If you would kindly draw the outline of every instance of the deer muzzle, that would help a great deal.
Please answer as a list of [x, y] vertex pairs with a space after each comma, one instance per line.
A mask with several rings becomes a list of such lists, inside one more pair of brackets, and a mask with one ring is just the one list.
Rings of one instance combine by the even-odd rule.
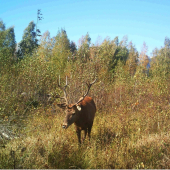
[[67, 129], [67, 124], [63, 124], [62, 127], [63, 129]]

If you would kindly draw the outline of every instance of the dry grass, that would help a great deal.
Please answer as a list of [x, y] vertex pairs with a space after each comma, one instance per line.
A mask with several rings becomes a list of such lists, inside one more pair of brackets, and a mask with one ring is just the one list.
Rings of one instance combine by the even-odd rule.
[[14, 158], [10, 153], [12, 149], [15, 153], [15, 168], [67, 168], [102, 168], [115, 169], [126, 168], [170, 168], [170, 144], [170, 135], [167, 129], [168, 127], [169, 119], [164, 119], [165, 114], [160, 115], [159, 120], [164, 120], [163, 124], [160, 123], [158, 129], [158, 123], [155, 117], [154, 112], [146, 114], [149, 108], [141, 109], [137, 111], [129, 112], [131, 113], [125, 111], [124, 105], [122, 105], [111, 112], [107, 114], [96, 113], [94, 124], [92, 131], [92, 137], [90, 143], [87, 139], [81, 147], [78, 146], [77, 138], [73, 124], [68, 130], [63, 130], [61, 126], [64, 116], [58, 109], [55, 115], [51, 114], [46, 111], [46, 114], [40, 113], [34, 116], [34, 119], [30, 120], [25, 130], [26, 136], [22, 138], [16, 139], [8, 143], [5, 149], [2, 149], [0, 153], [3, 158], [1, 161], [5, 162], [1, 168], [13, 168], [14, 164]]
[[[57, 84], [55, 71], [51, 70], [44, 64], [35, 63], [35, 67], [40, 67], [38, 72], [30, 71], [30, 67], [26, 67], [20, 70], [21, 73], [24, 69], [23, 78], [22, 73], [17, 80], [12, 72], [5, 76], [7, 78], [10, 74], [12, 78], [6, 82], [6, 79], [1, 77], [1, 83], [2, 87], [0, 92], [2, 93], [1, 104], [1, 114], [4, 121], [9, 121], [13, 122], [12, 127], [19, 125], [22, 127], [20, 131], [16, 131], [21, 137], [5, 142], [5, 148], [0, 148], [0, 168], [24, 168], [39, 169], [44, 168], [48, 169], [63, 168], [67, 169], [72, 168], [100, 169], [143, 168], [156, 169], [170, 168], [170, 144], [169, 131], [170, 127], [169, 80], [162, 80], [158, 81], [153, 78], [147, 77], [130, 77], [121, 78], [121, 75], [113, 81], [109, 80], [106, 73], [99, 72], [98, 82], [91, 88], [90, 95], [93, 97], [97, 107], [97, 111], [92, 131], [90, 143], [87, 139], [79, 148], [75, 130], [73, 125], [64, 131], [61, 126], [64, 117], [64, 113], [56, 107], [55, 109], [50, 106], [43, 104], [36, 107], [32, 106], [27, 102], [31, 102], [33, 97], [25, 101], [19, 98], [19, 94], [25, 90], [31, 91], [32, 95], [35, 89], [40, 92], [60, 92], [57, 88]], [[67, 74], [70, 85], [70, 91], [74, 91], [73, 87], [78, 87], [82, 81], [91, 80], [95, 75], [88, 76], [89, 71], [93, 66], [88, 67], [88, 63], [84, 68], [77, 71], [73, 70]], [[78, 93], [74, 92], [74, 96], [79, 97]], [[82, 70], [82, 78], [78, 76]], [[21, 117], [26, 119], [20, 123]], [[65, 75], [61, 77], [64, 79]]]

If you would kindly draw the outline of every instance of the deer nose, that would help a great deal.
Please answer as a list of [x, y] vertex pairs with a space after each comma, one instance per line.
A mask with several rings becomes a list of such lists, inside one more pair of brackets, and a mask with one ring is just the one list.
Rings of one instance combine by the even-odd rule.
[[62, 127], [64, 129], [66, 129], [67, 128], [67, 124], [63, 124]]

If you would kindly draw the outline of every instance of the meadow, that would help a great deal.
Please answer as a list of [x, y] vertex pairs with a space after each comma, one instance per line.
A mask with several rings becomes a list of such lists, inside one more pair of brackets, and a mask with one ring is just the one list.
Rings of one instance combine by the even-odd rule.
[[[90, 143], [87, 137], [83, 144], [79, 147], [75, 130], [73, 125], [66, 130], [62, 129], [62, 124], [65, 114], [62, 110], [57, 107], [55, 103], [60, 103], [59, 99], [54, 100], [54, 104], [46, 104], [46, 98], [37, 97], [33, 90], [37, 89], [44, 94], [47, 92], [52, 94], [59, 93], [62, 95], [62, 91], [57, 87], [59, 74], [55, 74], [55, 70], [50, 69], [49, 63], [44, 62], [40, 59], [31, 58], [27, 58], [11, 68], [1, 76], [1, 127], [6, 127], [12, 138], [7, 140], [1, 138], [0, 161], [0, 168], [29, 168], [33, 169], [50, 168], [63, 168], [67, 169], [72, 168], [115, 169], [147, 168], [151, 169], [160, 168], [170, 168], [170, 135], [169, 131], [170, 117], [169, 113], [170, 109], [169, 98], [169, 79], [163, 77], [149, 76], [141, 71], [141, 67], [137, 68], [135, 76], [130, 76], [125, 70], [123, 65], [119, 64], [115, 72], [116, 77], [113, 80], [104, 69], [100, 68], [94, 70], [98, 76], [98, 80], [92, 87], [89, 94], [94, 100], [97, 106], [97, 110], [92, 130]], [[65, 77], [68, 76], [68, 86], [69, 101], [74, 102], [78, 99], [86, 88], [83, 83], [92, 80], [95, 76], [92, 68], [97, 68], [98, 64], [90, 61], [81, 65], [79, 62], [72, 64], [67, 64], [67, 71], [61, 77], [61, 81], [64, 86], [65, 82]], [[25, 97], [21, 96], [21, 92], [31, 93]], [[92, 70], [90, 75], [88, 70]]]
[[[0, 42], [0, 161], [0, 169], [63, 169], [127, 169], [170, 169], [170, 163], [170, 71], [170, 41], [166, 36], [164, 46], [160, 49], [154, 49], [150, 58], [147, 54], [147, 48], [146, 43], [143, 44], [142, 51], [138, 52], [132, 42], [128, 42], [126, 35], [120, 43], [118, 37], [113, 40], [107, 38], [102, 42], [91, 44], [91, 39], [88, 33], [80, 39], [78, 48], [74, 42], [70, 42], [64, 29], [60, 29], [56, 37], [51, 37], [48, 31], [43, 34], [39, 40], [36, 39], [35, 25], [32, 21], [24, 31], [23, 40], [19, 43], [17, 51], [16, 46], [14, 28], [5, 29], [5, 25], [0, 21], [1, 28], [0, 33], [1, 37]], [[86, 83], [93, 81], [97, 76], [97, 81], [93, 84], [88, 95], [93, 98], [97, 108], [91, 135], [91, 140], [86, 139], [83, 144], [79, 145], [73, 124], [67, 129], [62, 129], [63, 120], [65, 116], [65, 112], [57, 107], [57, 103], [61, 103], [60, 99], [56, 99], [57, 94], [63, 96], [63, 91], [59, 88], [58, 84], [64, 87], [67, 78], [68, 84], [67, 91], [69, 103], [75, 103], [87, 90]]]

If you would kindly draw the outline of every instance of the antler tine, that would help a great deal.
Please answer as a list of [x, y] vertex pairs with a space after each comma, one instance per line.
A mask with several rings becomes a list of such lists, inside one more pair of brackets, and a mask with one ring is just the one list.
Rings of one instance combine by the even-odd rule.
[[97, 78], [92, 82], [90, 83], [86, 83], [88, 87], [88, 91], [86, 93], [83, 97], [83, 99], [86, 97], [89, 92], [90, 89], [92, 85], [96, 82]]
[[91, 85], [95, 83], [97, 79], [97, 76], [96, 79], [91, 83], [89, 84]]
[[83, 99], [84, 101], [84, 99], [87, 95], [88, 94], [90, 89], [92, 85], [96, 82], [97, 78], [92, 82], [90, 83], [86, 83], [86, 84], [88, 87], [88, 89], [85, 95], [83, 95], [83, 97], [79, 99], [80, 100], [76, 103], [74, 104], [76, 105], [82, 101]]
[[[68, 105], [68, 103], [66, 91], [67, 84], [66, 84], [63, 89], [64, 93], [64, 98], [66, 102], [66, 105]], [[67, 83], [67, 82], [66, 81], [66, 83]]]
[[59, 81], [58, 87], [60, 87], [60, 90], [61, 88], [64, 92], [64, 97], [60, 97], [60, 96], [57, 98], [65, 99], [66, 103], [66, 105], [68, 105], [67, 94], [66, 94], [67, 80], [67, 75], [66, 78], [66, 84], [63, 89], [60, 85], [60, 74], [59, 77]]

